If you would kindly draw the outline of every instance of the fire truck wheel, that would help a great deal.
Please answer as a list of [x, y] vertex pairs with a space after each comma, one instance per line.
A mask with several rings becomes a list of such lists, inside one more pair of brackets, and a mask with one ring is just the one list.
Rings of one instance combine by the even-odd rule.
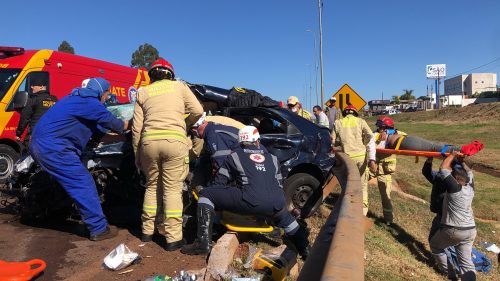
[[14, 167], [14, 165], [19, 158], [20, 156], [18, 152], [16, 152], [13, 148], [9, 146], [4, 144], [0, 144], [0, 184], [1, 184], [5, 183], [10, 175], [13, 171]]

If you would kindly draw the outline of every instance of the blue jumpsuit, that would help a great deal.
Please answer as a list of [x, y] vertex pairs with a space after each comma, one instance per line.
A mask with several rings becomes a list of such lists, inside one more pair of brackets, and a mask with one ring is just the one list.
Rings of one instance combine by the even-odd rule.
[[[292, 235], [299, 229], [299, 225], [295, 219], [288, 211], [286, 205], [285, 197], [281, 184], [282, 178], [277, 157], [264, 150], [263, 146], [258, 147], [251, 145], [244, 148], [239, 147], [235, 148], [222, 164], [215, 177], [213, 184], [203, 189], [200, 193], [200, 198], [197, 204], [204, 204], [210, 208], [215, 209], [221, 209], [241, 214], [249, 215], [248, 214], [266, 218], [272, 218], [275, 224], [279, 227], [283, 228], [287, 234]], [[236, 181], [238, 187], [226, 186], [232, 180]]]
[[[92, 235], [99, 234], [106, 230], [107, 222], [102, 210], [94, 181], [92, 177], [80, 159], [81, 154], [93, 132], [99, 131], [98, 126], [118, 132], [123, 130], [124, 122], [113, 116], [100, 102], [100, 97], [109, 87], [109, 83], [102, 78], [90, 79], [87, 88], [75, 88], [70, 95], [62, 99], [45, 113], [34, 129], [30, 148], [30, 152], [36, 161], [44, 170], [55, 178], [76, 203], [84, 222]], [[101, 79], [99, 84], [96, 79]]]

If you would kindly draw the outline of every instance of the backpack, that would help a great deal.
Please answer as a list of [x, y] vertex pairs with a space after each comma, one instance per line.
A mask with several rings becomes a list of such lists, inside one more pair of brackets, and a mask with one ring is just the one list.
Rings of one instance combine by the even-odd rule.
[[[482, 272], [487, 273], [492, 267], [492, 261], [484, 254], [473, 248], [472, 251], [472, 260], [475, 266], [476, 271], [478, 272]], [[456, 254], [455, 247], [452, 246], [447, 248], [446, 247], [445, 251], [448, 257], [449, 262], [451, 263], [453, 267], [456, 272], [460, 272], [459, 268], [458, 259]]]

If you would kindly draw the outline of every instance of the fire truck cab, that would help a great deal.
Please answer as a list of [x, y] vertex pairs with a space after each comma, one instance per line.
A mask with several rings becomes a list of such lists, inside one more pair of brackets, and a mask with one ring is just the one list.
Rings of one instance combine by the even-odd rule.
[[[60, 99], [70, 93], [73, 88], [80, 87], [83, 80], [92, 77], [103, 77], [111, 83], [111, 92], [115, 94], [119, 103], [129, 103], [129, 95], [134, 94], [139, 87], [149, 84], [149, 78], [145, 69], [138, 69], [76, 55], [50, 50], [26, 50], [20, 47], [0, 47], [0, 184], [5, 182], [13, 170], [14, 164], [20, 156], [20, 146], [16, 141], [15, 133], [19, 122], [20, 112], [25, 105], [31, 92], [31, 80], [34, 75], [45, 77], [48, 82], [47, 89], [50, 93]], [[23, 137], [27, 134], [24, 132]]]

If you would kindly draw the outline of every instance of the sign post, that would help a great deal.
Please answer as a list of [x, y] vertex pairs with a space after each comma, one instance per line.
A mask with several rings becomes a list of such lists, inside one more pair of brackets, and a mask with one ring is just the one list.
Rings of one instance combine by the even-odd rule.
[[440, 79], [446, 77], [446, 64], [435, 64], [433, 65], [427, 65], [426, 68], [426, 75], [427, 79], [435, 79], [436, 81], [436, 109], [439, 109], [440, 101], [439, 102], [440, 94]]

